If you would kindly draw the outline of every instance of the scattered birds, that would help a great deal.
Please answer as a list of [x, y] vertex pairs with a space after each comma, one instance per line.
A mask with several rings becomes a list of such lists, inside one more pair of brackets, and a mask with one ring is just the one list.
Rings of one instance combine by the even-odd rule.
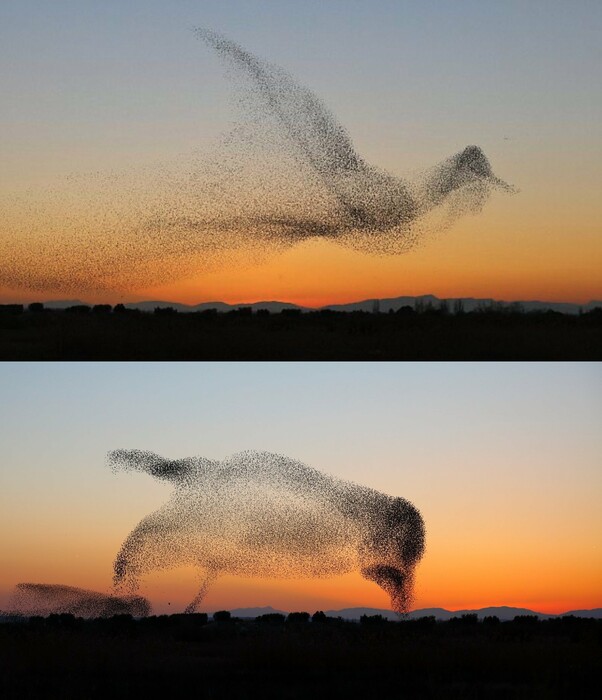
[[244, 120], [223, 138], [212, 153], [196, 153], [164, 163], [114, 172], [74, 175], [46, 190], [0, 198], [0, 285], [7, 288], [76, 293], [107, 291], [119, 293], [166, 283], [224, 267], [235, 268], [257, 264], [307, 239], [323, 239], [378, 255], [398, 255], [419, 246], [433, 230], [443, 228], [465, 213], [478, 213], [493, 190], [512, 192], [513, 188], [495, 175], [481, 148], [472, 144], [410, 180], [403, 179], [367, 163], [358, 153], [348, 133], [322, 101], [281, 68], [259, 58], [229, 39], [208, 29], [195, 29], [196, 36], [228, 65]]

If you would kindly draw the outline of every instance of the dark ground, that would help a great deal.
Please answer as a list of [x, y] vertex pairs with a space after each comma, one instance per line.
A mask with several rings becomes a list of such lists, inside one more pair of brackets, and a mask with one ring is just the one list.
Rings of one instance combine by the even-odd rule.
[[473, 615], [443, 623], [430, 618], [404, 622], [387, 622], [371, 618], [360, 624], [338, 620], [284, 622], [284, 617], [207, 623], [204, 615], [180, 615], [135, 621], [125, 615], [107, 620], [85, 621], [64, 615], [0, 625], [0, 697], [14, 698], [180, 697], [184, 695], [205, 698], [386, 698], [598, 698], [602, 667], [602, 620], [566, 618], [543, 621], [527, 617], [501, 623], [494, 617], [479, 623]]
[[275, 314], [242, 310], [221, 314], [208, 312], [179, 313], [168, 310], [152, 313], [100, 307], [76, 307], [66, 310], [23, 310], [5, 306], [0, 308], [0, 360], [564, 360], [602, 360], [602, 308], [578, 316], [552, 312], [528, 312], [493, 310], [453, 314], [430, 309], [418, 314], [408, 307], [391, 314], [322, 311], [302, 314], [292, 311]]

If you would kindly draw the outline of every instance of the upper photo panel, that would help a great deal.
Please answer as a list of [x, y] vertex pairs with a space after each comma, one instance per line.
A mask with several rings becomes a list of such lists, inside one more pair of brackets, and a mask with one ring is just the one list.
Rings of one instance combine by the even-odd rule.
[[0, 9], [2, 103], [0, 113], [0, 359], [373, 360], [602, 359], [602, 203], [602, 146], [599, 47], [602, 7], [592, 3], [460, 2], [319, 1], [145, 2], [82, 4], [73, 0], [28, 0]]

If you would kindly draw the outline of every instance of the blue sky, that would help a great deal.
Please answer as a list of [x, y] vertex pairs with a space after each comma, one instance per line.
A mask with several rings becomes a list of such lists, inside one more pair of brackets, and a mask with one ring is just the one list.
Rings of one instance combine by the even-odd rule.
[[118, 479], [136, 479], [149, 494], [161, 487], [142, 475], [113, 476], [103, 465], [106, 451], [122, 447], [152, 450], [169, 457], [201, 455], [219, 459], [239, 450], [256, 449], [284, 453], [331, 473], [423, 501], [436, 485], [446, 484], [435, 501], [447, 497], [454, 490], [488, 488], [486, 474], [501, 488], [523, 481], [533, 487], [570, 491], [585, 483], [601, 483], [597, 456], [602, 445], [598, 429], [602, 415], [601, 366], [593, 364], [352, 363], [348, 364], [294, 363], [225, 363], [40, 364], [0, 365], [3, 401], [0, 410], [0, 441], [5, 499], [13, 491], [21, 496], [50, 481], [77, 494], [76, 485], [85, 482], [109, 495]]
[[402, 170], [424, 165], [475, 141], [498, 158], [517, 158], [504, 138], [520, 139], [522, 149], [537, 152], [540, 140], [571, 143], [572, 149], [593, 142], [600, 148], [598, 121], [600, 98], [594, 87], [600, 80], [599, 30], [602, 24], [601, 4], [582, 0], [578, 3], [533, 0], [529, 2], [361, 0], [298, 1], [155, 1], [106, 2], [24, 0], [18, 3], [4, 3], [0, 11], [0, 86], [5, 97], [0, 123], [7, 139], [2, 150], [9, 184], [40, 177], [66, 173], [71, 169], [120, 166], [132, 160], [143, 161], [185, 151], [223, 130], [225, 120], [234, 116], [228, 101], [229, 88], [215, 59], [189, 30], [198, 25], [214, 28], [287, 69], [322, 95], [357, 139], [362, 153], [386, 167]]

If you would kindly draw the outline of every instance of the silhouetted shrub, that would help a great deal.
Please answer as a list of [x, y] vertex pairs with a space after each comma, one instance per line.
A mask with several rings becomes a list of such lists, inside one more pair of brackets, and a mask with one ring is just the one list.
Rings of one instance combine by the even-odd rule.
[[261, 615], [256, 618], [256, 622], [261, 624], [278, 625], [284, 624], [285, 620], [285, 615], [278, 613], [269, 613]]
[[462, 299], [456, 299], [454, 303], [453, 311], [454, 315], [460, 315], [464, 313], [465, 311], [464, 307], [464, 303]]
[[286, 619], [287, 624], [291, 623], [292, 624], [305, 624], [309, 622], [310, 616], [309, 612], [291, 612]]
[[416, 315], [416, 311], [412, 307], [408, 305], [404, 305], [399, 308], [396, 312], [397, 317], [398, 316], [405, 317], [411, 317]]
[[478, 613], [468, 613], [462, 615], [459, 617], [452, 617], [449, 621], [449, 625], [454, 626], [469, 627], [478, 625]]
[[50, 627], [60, 627], [70, 629], [74, 628], [76, 625], [76, 619], [74, 615], [69, 613], [53, 613], [48, 616], [47, 621], [47, 625]]
[[325, 623], [328, 619], [326, 615], [323, 611], [316, 611], [312, 616], [312, 622]]
[[2, 304], [0, 307], [0, 313], [13, 315], [16, 314], [22, 314], [24, 310], [24, 306], [21, 304]]
[[91, 307], [87, 305], [74, 305], [66, 308], [65, 311], [66, 313], [75, 314], [81, 314], [79, 315], [89, 314], [91, 310]]
[[538, 616], [534, 615], [518, 615], [514, 617], [514, 622], [517, 623], [531, 625], [538, 624], [539, 620]]
[[495, 626], [500, 624], [500, 620], [499, 617], [495, 616], [485, 616], [483, 619], [483, 624], [489, 626]]
[[92, 309], [93, 313], [98, 314], [108, 314], [110, 313], [112, 309], [111, 305], [107, 304], [97, 304], [92, 307]]
[[44, 311], [44, 304], [39, 302], [34, 302], [29, 304], [28, 309], [30, 312], [35, 313], [39, 313], [43, 311]]
[[360, 624], [368, 626], [380, 626], [385, 624], [388, 622], [384, 616], [380, 614], [373, 615], [362, 615], [360, 618]]
[[129, 308], [120, 303], [116, 305], [113, 309], [113, 313], [119, 315], [123, 315], [127, 316], [131, 320], [145, 316], [152, 316], [152, 315], [139, 309]]
[[229, 622], [231, 619], [231, 615], [230, 611], [222, 610], [221, 611], [217, 611], [213, 613], [213, 620], [216, 622]]
[[192, 622], [196, 625], [202, 626], [208, 623], [208, 613], [187, 613], [186, 616], [187, 619]]

